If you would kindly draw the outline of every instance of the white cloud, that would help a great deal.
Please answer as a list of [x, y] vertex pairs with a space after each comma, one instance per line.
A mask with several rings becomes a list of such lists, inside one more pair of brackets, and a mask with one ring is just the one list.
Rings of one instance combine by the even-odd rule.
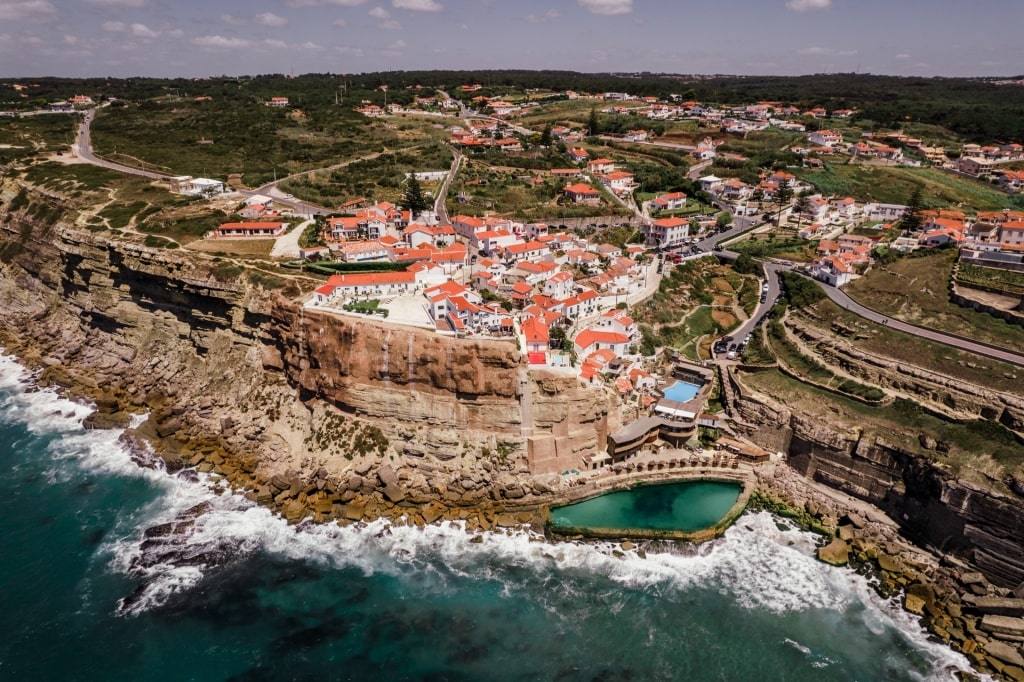
[[314, 42], [308, 41], [297, 46], [297, 49], [306, 50], [322, 50], [324, 47]]
[[44, 21], [54, 18], [57, 13], [56, 7], [47, 0], [16, 0], [12, 2], [0, 2], [0, 21]]
[[905, 52], [901, 52], [903, 53], [896, 54], [894, 58], [898, 60], [909, 60], [911, 57], [910, 53]]
[[282, 27], [288, 25], [288, 19], [284, 17], [276, 15], [269, 12], [258, 14], [254, 17], [253, 22], [258, 25], [270, 27]]
[[595, 14], [606, 15], [612, 15], [627, 14], [633, 11], [633, 0], [577, 0], [579, 6]]
[[832, 0], [787, 0], [785, 5], [787, 9], [798, 13], [823, 10], [831, 8], [832, 4]]
[[117, 21], [106, 21], [100, 26], [104, 31], [111, 32], [124, 32], [128, 30], [128, 27], [125, 23]]
[[263, 44], [269, 47], [283, 49], [288, 47], [287, 43], [283, 41], [275, 39], [264, 39]]
[[364, 4], [367, 0], [284, 0], [284, 4], [289, 7], [297, 8], [319, 6], [331, 6], [354, 7]]
[[401, 30], [402, 28], [401, 24], [397, 21], [391, 18], [390, 12], [382, 7], [378, 6], [371, 9], [368, 13], [368, 15], [381, 21], [377, 25], [378, 28], [384, 30]]
[[181, 29], [172, 29], [163, 31], [163, 34], [168, 37], [178, 39], [182, 38], [184, 35], [184, 31]]
[[530, 23], [543, 23], [543, 22], [559, 18], [562, 13], [558, 10], [553, 8], [550, 9], [542, 15], [530, 14], [525, 17], [525, 20]]
[[817, 56], [853, 56], [858, 54], [858, 50], [838, 50], [834, 48], [826, 47], [815, 46], [798, 49], [797, 53], [802, 55]]
[[365, 54], [362, 48], [345, 46], [335, 46], [335, 50], [341, 54], [348, 56], [357, 57], [361, 57]]
[[133, 36], [141, 38], [155, 38], [159, 36], [157, 32], [140, 23], [135, 23], [131, 25], [131, 32]]
[[209, 36], [201, 36], [193, 39], [192, 43], [200, 47], [215, 49], [222, 49], [243, 48], [252, 45], [249, 40], [238, 38], [231, 38], [218, 35], [211, 35]]
[[87, 3], [100, 6], [109, 7], [127, 7], [138, 8], [146, 6], [149, 4], [149, 0], [85, 0]]
[[406, 43], [400, 39], [388, 45], [387, 49], [392, 50], [401, 50], [406, 48]]
[[332, 23], [333, 26], [337, 28], [346, 28], [347, 26], [347, 22], [343, 19], [338, 19], [333, 22]]
[[256, 25], [279, 28], [285, 26], [289, 23], [287, 18], [269, 12], [258, 14], [251, 18], [227, 14], [221, 15], [221, 21], [227, 24], [235, 26]]
[[413, 11], [435, 12], [443, 10], [443, 6], [433, 0], [392, 0], [392, 4], [395, 8]]
[[64, 44], [73, 45], [77, 44], [78, 40], [76, 36], [68, 34], [63, 35]]

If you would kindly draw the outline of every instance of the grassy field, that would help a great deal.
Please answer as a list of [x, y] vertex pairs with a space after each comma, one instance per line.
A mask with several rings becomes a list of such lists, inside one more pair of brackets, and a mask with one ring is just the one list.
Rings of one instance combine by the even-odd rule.
[[565, 100], [544, 105], [528, 112], [516, 120], [517, 124], [540, 131], [548, 124], [558, 124], [582, 126], [587, 126], [591, 108], [602, 109], [602, 103], [594, 100]]
[[757, 304], [760, 288], [754, 278], [739, 275], [729, 267], [708, 259], [702, 259], [671, 268], [662, 280], [658, 291], [651, 300], [633, 309], [631, 313], [643, 333], [643, 353], [651, 356], [660, 347], [674, 348], [691, 358], [706, 357], [711, 336], [726, 332], [740, 323], [734, 308], [743, 309], [748, 315]]
[[0, 117], [0, 165], [22, 160], [32, 157], [40, 153], [68, 150], [80, 117], [70, 114], [55, 114], [14, 118]]
[[921, 139], [926, 146], [942, 146], [948, 151], [959, 151], [963, 142], [954, 134], [941, 126], [916, 122], [908, 122], [901, 126], [901, 132], [913, 138]]
[[[928, 414], [911, 403], [901, 400], [884, 407], [874, 407], [811, 387], [774, 370], [740, 375], [744, 383], [786, 405], [817, 418], [839, 431], [863, 430], [869, 438], [873, 435], [880, 436], [888, 442], [942, 462], [965, 478], [992, 487], [993, 481], [989, 476], [1001, 478], [1005, 472], [1024, 463], [1024, 448], [1007, 429], [994, 422], [978, 421], [967, 423], [953, 423]], [[920, 433], [930, 436], [938, 442], [949, 445], [949, 453], [923, 450], [918, 439]]]
[[823, 329], [839, 333], [854, 347], [908, 365], [923, 368], [958, 380], [1004, 392], [1020, 393], [1020, 378], [1024, 373], [1019, 367], [955, 349], [864, 320], [826, 299], [816, 304], [813, 311], [818, 319], [802, 318], [802, 324], [816, 325]]
[[888, 203], [907, 204], [915, 188], [920, 186], [922, 190], [922, 203], [927, 208], [944, 208], [960, 206], [966, 210], [997, 210], [1005, 208], [1024, 206], [1024, 197], [1006, 195], [986, 183], [959, 177], [931, 168], [910, 168], [860, 165], [841, 165], [826, 163], [826, 170], [798, 169], [794, 171], [799, 178], [812, 184], [824, 195], [850, 196], [862, 200], [870, 200]]
[[836, 374], [828, 367], [819, 362], [816, 358], [806, 355], [786, 334], [782, 321], [774, 320], [768, 326], [768, 337], [772, 353], [792, 371], [812, 382], [872, 401], [879, 401], [886, 397], [882, 390]]
[[[561, 194], [568, 181], [548, 176], [539, 172], [531, 172], [509, 167], [495, 168], [481, 161], [469, 160], [463, 163], [447, 194], [447, 209], [451, 215], [464, 214], [481, 216], [487, 213], [511, 214], [522, 220], [538, 220], [618, 214], [628, 215], [628, 211], [603, 193], [600, 207], [570, 204]], [[589, 183], [597, 189], [602, 189], [597, 183]], [[587, 182], [586, 178], [572, 181]], [[534, 178], [538, 178], [541, 182], [534, 182]]]
[[967, 264], [962, 263], [958, 269], [958, 281], [968, 285], [978, 285], [996, 288], [1012, 294], [1024, 294], [1024, 273], [1010, 271]]
[[188, 245], [189, 249], [222, 256], [231, 255], [255, 257], [268, 257], [277, 240], [271, 239], [231, 240], [220, 239], [222, 240], [194, 240]]
[[443, 126], [433, 119], [411, 117], [399, 120], [369, 119], [345, 107], [315, 107], [308, 110], [271, 108], [249, 98], [223, 98], [205, 102], [149, 100], [123, 107], [101, 109], [92, 125], [92, 141], [97, 153], [130, 163], [134, 157], [167, 173], [224, 178], [231, 173], [244, 173], [246, 185], [257, 186], [278, 176], [325, 166], [373, 152], [410, 146], [444, 136]]
[[755, 258], [773, 257], [802, 262], [813, 260], [815, 255], [814, 244], [794, 236], [789, 236], [773, 233], [769, 235], [759, 234], [752, 234], [747, 238], [729, 245], [728, 249], [741, 253], [746, 253]]
[[[346, 201], [364, 197], [371, 201], [385, 200], [395, 202], [402, 196], [406, 183], [406, 174], [411, 172], [448, 170], [453, 160], [451, 151], [439, 143], [430, 143], [416, 149], [380, 154], [374, 157], [355, 161], [335, 170], [316, 172], [289, 180], [280, 184], [281, 189], [305, 200], [325, 206], [337, 206]], [[425, 193], [432, 193], [440, 183], [422, 182], [421, 186]]]
[[84, 193], [93, 192], [110, 187], [136, 184], [137, 180], [116, 172], [99, 167], [86, 164], [62, 164], [54, 162], [43, 162], [27, 167], [24, 172], [25, 180], [50, 190], [67, 194], [71, 196], [80, 196]]
[[923, 254], [918, 257], [904, 257], [885, 265], [876, 265], [863, 277], [855, 280], [846, 286], [845, 291], [863, 305], [903, 320], [941, 331], [945, 331], [1010, 349], [1024, 349], [1024, 328], [1009, 324], [993, 316], [956, 305], [949, 300], [948, 286], [957, 252], [950, 250], [941, 250]]
[[165, 188], [148, 179], [130, 176], [87, 164], [64, 164], [48, 162], [29, 166], [23, 172], [26, 179], [51, 191], [60, 193], [70, 198], [88, 229], [95, 232], [112, 231], [124, 238], [133, 239], [130, 227], [142, 235], [134, 237], [155, 246], [166, 246], [160, 239], [169, 239], [179, 244], [185, 244], [196, 239], [229, 219], [236, 208], [236, 202], [222, 200], [214, 202], [172, 194]]

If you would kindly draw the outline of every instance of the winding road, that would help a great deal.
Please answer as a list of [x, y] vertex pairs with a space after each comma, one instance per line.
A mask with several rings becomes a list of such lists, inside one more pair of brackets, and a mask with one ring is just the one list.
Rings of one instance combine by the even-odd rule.
[[[890, 317], [859, 304], [844, 292], [821, 282], [817, 282], [829, 298], [845, 309], [868, 320], [902, 332], [982, 356], [1024, 367], [1024, 354], [919, 326]], [[73, 145], [78, 157], [89, 164], [128, 174], [155, 179], [167, 179], [170, 175], [119, 164], [96, 156], [91, 146], [91, 125], [97, 109], [91, 109], [86, 112]], [[734, 336], [741, 338], [752, 331], [757, 320], [766, 313], [779, 295], [778, 271], [793, 267], [775, 263], [765, 263], [769, 287], [765, 302], [760, 304], [750, 319], [734, 332]], [[256, 189], [240, 192], [246, 195], [261, 193], [270, 194], [279, 202], [308, 215], [328, 213], [327, 209], [284, 197], [277, 188], [275, 180]], [[734, 223], [726, 232], [703, 239], [697, 245], [707, 253], [712, 251], [716, 243], [730, 238], [750, 228], [758, 219], [734, 215]], [[440, 221], [449, 222], [444, 202], [450, 184], [463, 158], [457, 151], [452, 166], [436, 198], [434, 207]], [[728, 251], [713, 251], [714, 254], [733, 261], [738, 254]], [[352, 160], [329, 168], [345, 167]], [[315, 172], [311, 170], [288, 177], [293, 177]]]
[[828, 297], [837, 304], [856, 315], [899, 331], [979, 355], [1024, 367], [1024, 354], [916, 325], [880, 313], [858, 303], [844, 292], [821, 282], [818, 282]]
[[[916, 325], [880, 313], [858, 303], [843, 291], [816, 280], [811, 280], [818, 284], [829, 298], [839, 306], [863, 318], [904, 333], [952, 347], [967, 352], [1023, 367], [1024, 367], [1024, 354]], [[785, 270], [793, 270], [793, 266], [768, 261], [764, 265], [769, 287], [764, 303], [760, 303], [753, 316], [732, 334], [740, 340], [752, 331], [758, 319], [767, 313], [780, 294], [778, 272]]]
[[103, 159], [95, 155], [91, 143], [91, 124], [95, 116], [96, 108], [87, 111], [79, 128], [73, 148], [78, 157], [90, 164], [123, 173], [155, 179], [168, 179], [169, 175], [132, 167]]

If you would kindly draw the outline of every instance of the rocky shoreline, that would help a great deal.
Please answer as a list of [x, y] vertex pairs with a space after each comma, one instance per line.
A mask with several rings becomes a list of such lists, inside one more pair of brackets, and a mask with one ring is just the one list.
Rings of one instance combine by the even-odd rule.
[[[898, 597], [907, 611], [919, 617], [923, 627], [938, 641], [965, 655], [978, 672], [1000, 679], [1024, 681], [1024, 589], [1014, 591], [991, 585], [983, 575], [950, 556], [937, 557], [902, 538], [897, 524], [871, 505], [815, 484], [781, 462], [754, 467], [755, 483], [747, 509], [763, 509], [823, 536], [818, 558], [831, 565], [845, 566], [867, 577], [871, 586], [884, 598]], [[558, 489], [536, 476], [529, 488], [511, 474], [500, 485], [480, 474], [454, 474], [433, 457], [410, 463], [412, 471], [366, 461], [354, 466], [347, 480], [335, 480], [323, 467], [309, 476], [261, 476], [253, 458], [239, 458], [213, 444], [176, 443], [166, 424], [173, 416], [173, 409], [137, 428], [125, 430], [124, 441], [132, 448], [140, 465], [154, 467], [154, 452], [171, 473], [193, 470], [210, 475], [211, 482], [228, 486], [257, 503], [270, 508], [294, 525], [302, 522], [350, 524], [385, 518], [396, 524], [417, 526], [459, 520], [471, 534], [522, 528], [544, 533], [544, 511], [548, 506], [567, 502], [588, 491]], [[114, 400], [99, 401], [91, 423], [119, 426], [123, 420]], [[448, 473], [448, 496], [425, 484], [419, 475], [443, 472]], [[671, 472], [623, 479], [621, 485], [672, 479]], [[645, 541], [622, 539], [622, 550], [644, 552]], [[172, 533], [157, 529], [146, 533], [148, 542]], [[203, 510], [190, 510], [186, 525]]]
[[1001, 679], [1024, 681], [1024, 585], [1013, 590], [992, 585], [981, 574], [950, 555], [937, 556], [910, 543], [900, 535], [898, 525], [873, 506], [813, 484], [784, 464], [758, 471], [758, 491], [752, 497], [751, 508], [762, 508], [780, 516], [792, 519], [801, 527], [822, 534], [822, 544], [818, 551], [819, 559], [832, 565], [847, 566], [865, 576], [879, 595], [886, 598], [898, 596], [907, 611], [917, 616], [934, 639], [965, 655], [977, 671]]
[[[592, 449], [600, 430], [615, 427], [603, 395], [543, 377], [524, 380], [512, 359], [491, 348], [458, 350], [440, 344], [429, 353], [418, 352], [420, 339], [386, 327], [361, 326], [306, 316], [293, 304], [246, 281], [221, 282], [192, 258], [30, 222], [27, 216], [5, 216], [0, 242], [13, 249], [0, 266], [0, 302], [8, 324], [0, 329], [0, 346], [38, 373], [37, 380], [94, 402], [97, 410], [85, 422], [86, 428], [126, 428], [133, 414], [149, 414], [144, 423], [123, 433], [140, 466], [160, 466], [176, 476], [204, 472], [215, 487], [230, 488], [296, 523], [355, 523], [378, 518], [416, 526], [457, 519], [472, 533], [524, 526], [543, 530], [543, 508], [583, 491], [565, 492], [557, 475], [531, 475], [536, 455], [555, 463]], [[831, 538], [821, 558], [873, 572], [884, 595], [903, 591], [907, 609], [919, 613], [934, 636], [963, 652], [982, 670], [1016, 680], [1024, 679], [1021, 651], [1024, 594], [991, 584], [951, 553], [936, 557], [902, 539], [899, 526], [860, 500], [921, 502], [923, 493], [907, 494], [906, 482], [936, 484], [923, 467], [901, 475], [900, 467], [918, 466], [915, 458], [880, 444], [846, 440], [739, 395], [729, 404], [766, 438], [777, 432], [787, 443], [763, 442], [768, 449], [790, 452], [792, 466], [777, 463], [757, 469], [758, 503]], [[1015, 576], [1017, 563], [993, 564], [991, 556], [1016, 557], [1015, 516], [974, 503], [957, 505], [972, 512], [971, 537], [987, 537], [989, 575]], [[532, 391], [534, 436], [522, 437], [521, 391]], [[671, 471], [632, 476], [630, 482], [664, 479]], [[830, 486], [854, 496], [850, 497], [810, 481], [827, 473]], [[387, 372], [381, 371], [382, 346], [391, 344]], [[916, 511], [906, 505], [886, 509], [894, 517]], [[175, 536], [172, 529], [148, 539], [156, 544]], [[919, 517], [926, 520], [935, 508], [921, 505]], [[738, 392], [725, 376], [726, 394]], [[502, 381], [485, 379], [490, 367]]]
[[[306, 522], [352, 524], [384, 518], [396, 524], [417, 526], [458, 520], [472, 534], [522, 528], [544, 533], [544, 511], [550, 505], [568, 502], [593, 490], [558, 488], [558, 477], [539, 477], [483, 459], [476, 471], [461, 470], [431, 456], [401, 458], [404, 467], [367, 459], [351, 465], [349, 474], [341, 479], [321, 467], [308, 474], [266, 474], [258, 455], [230, 450], [230, 438], [236, 426], [230, 417], [221, 417], [222, 433], [216, 438], [195, 434], [183, 424], [184, 409], [164, 399], [159, 406], [127, 404], [111, 392], [74, 379], [80, 374], [57, 363], [36, 363], [38, 384], [59, 386], [70, 395], [92, 399], [97, 409], [82, 424], [87, 428], [123, 428], [122, 441], [140, 466], [165, 468], [170, 475], [206, 474], [216, 490], [229, 488], [279, 514], [291, 524]], [[937, 640], [966, 655], [978, 671], [1006, 680], [1024, 681], [1024, 590], [1013, 591], [988, 584], [984, 576], [951, 556], [937, 557], [901, 538], [897, 524], [871, 505], [811, 482], [784, 463], [771, 463], [754, 468], [755, 482], [748, 509], [764, 509], [823, 536], [818, 559], [867, 575], [872, 586], [883, 598], [899, 595], [906, 610], [920, 617], [922, 624]], [[163, 552], [175, 552], [177, 534], [204, 512], [197, 508], [166, 528], [148, 529], [145, 541]], [[673, 472], [662, 472], [623, 478], [622, 485], [671, 480]], [[137, 428], [127, 428], [132, 413], [148, 407], [150, 416]], [[623, 540], [623, 547], [644, 551], [644, 541]], [[213, 556], [224, 548], [212, 548]]]

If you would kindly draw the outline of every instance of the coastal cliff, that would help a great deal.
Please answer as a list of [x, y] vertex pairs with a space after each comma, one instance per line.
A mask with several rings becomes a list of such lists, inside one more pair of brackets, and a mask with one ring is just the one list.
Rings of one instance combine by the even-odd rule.
[[[145, 436], [172, 469], [191, 465], [212, 473], [294, 519], [325, 520], [413, 514], [424, 521], [447, 515], [488, 527], [506, 510], [529, 509], [551, 500], [557, 471], [576, 465], [581, 454], [603, 449], [605, 435], [619, 427], [615, 397], [552, 371], [527, 371], [511, 343], [463, 341], [354, 316], [338, 316], [305, 310], [295, 302], [308, 282], [287, 279], [271, 290], [260, 272], [248, 272], [227, 260], [144, 246], [40, 219], [29, 207], [0, 213], [0, 300], [7, 323], [0, 331], [0, 344], [40, 371], [40, 380], [69, 386], [98, 402], [91, 426], [127, 426], [130, 412], [148, 411], [148, 420], [128, 435]], [[1024, 519], [1018, 499], [958, 480], [919, 453], [798, 415], [768, 400], [753, 400], [728, 374], [724, 376], [730, 408], [753, 438], [771, 449], [789, 452], [792, 467], [803, 475], [877, 505], [898, 520], [909, 537], [978, 566], [997, 585], [1014, 586], [1024, 580], [1022, 542], [1014, 531]], [[8, 180], [0, 194], [6, 209], [20, 187]], [[55, 202], [53, 197], [32, 194], [32, 201]]]
[[143, 453], [151, 444], [171, 469], [196, 465], [297, 519], [312, 515], [320, 520], [402, 514], [434, 500], [462, 519], [469, 509], [485, 509], [476, 520], [486, 526], [504, 506], [522, 506], [551, 493], [546, 475], [576, 465], [583, 454], [604, 448], [604, 435], [618, 427], [613, 394], [580, 385], [575, 378], [527, 369], [512, 342], [460, 340], [360, 317], [306, 311], [295, 301], [316, 282], [243, 267], [229, 258], [158, 248], [81, 229], [72, 219], [46, 220], [36, 206], [58, 206], [60, 198], [24, 189], [7, 180], [0, 191], [0, 306], [7, 324], [0, 331], [0, 345], [40, 372], [39, 381], [66, 386], [98, 404], [88, 426], [127, 426], [130, 412], [148, 411], [147, 422], [127, 433]]
[[862, 428], [854, 416], [838, 414], [829, 422], [792, 410], [765, 396], [752, 394], [733, 374], [727, 374], [733, 410], [750, 437], [765, 447], [786, 452], [789, 465], [801, 475], [876, 506], [898, 522], [902, 533], [924, 547], [966, 563], [981, 571], [994, 584], [1013, 589], [1024, 582], [1024, 538], [1018, 530], [1024, 525], [1024, 505], [1019, 495], [996, 491], [996, 480], [989, 488], [965, 480], [927, 455], [939, 445], [922, 436], [919, 448], [908, 448]]

